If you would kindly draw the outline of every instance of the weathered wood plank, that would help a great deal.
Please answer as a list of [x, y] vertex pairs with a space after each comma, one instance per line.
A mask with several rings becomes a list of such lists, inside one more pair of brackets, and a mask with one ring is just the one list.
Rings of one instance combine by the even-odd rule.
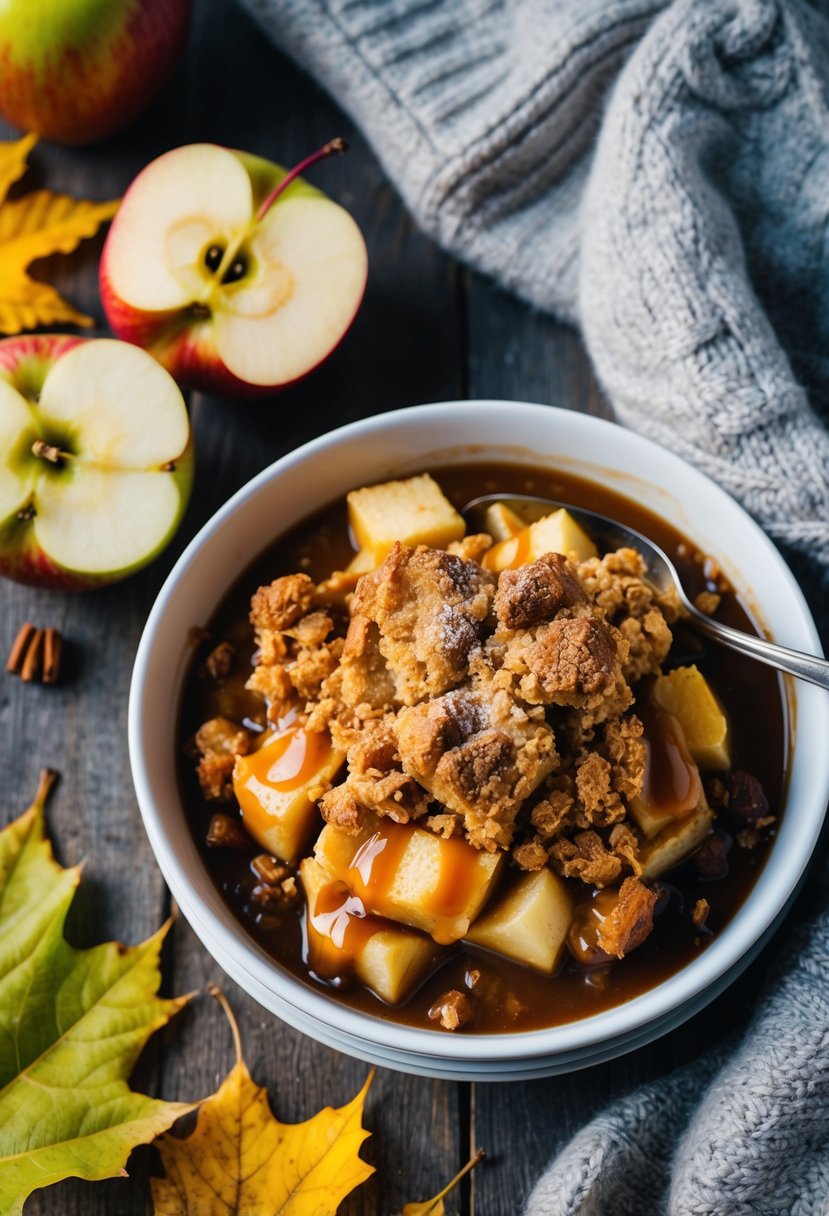
[[[133, 942], [156, 928], [169, 904], [142, 828], [129, 775], [126, 746], [126, 701], [133, 655], [151, 602], [178, 552], [214, 509], [253, 474], [295, 445], [354, 418], [423, 400], [454, 396], [460, 364], [460, 339], [454, 309], [457, 276], [452, 264], [415, 231], [366, 146], [312, 82], [272, 49], [247, 17], [227, 0], [198, 5], [188, 53], [178, 78], [152, 111], [134, 129], [98, 148], [77, 151], [40, 145], [28, 183], [100, 198], [117, 196], [150, 158], [182, 142], [208, 138], [292, 162], [337, 132], [348, 134], [353, 146], [349, 157], [327, 164], [316, 180], [352, 210], [366, 234], [371, 260], [369, 289], [360, 317], [339, 352], [307, 382], [271, 401], [245, 406], [196, 396], [192, 404], [199, 462], [193, 499], [179, 534], [166, 554], [147, 571], [120, 587], [77, 597], [0, 586], [0, 643], [6, 648], [24, 617], [62, 628], [75, 654], [78, 676], [59, 689], [26, 688], [6, 677], [0, 686], [0, 770], [5, 775], [3, 811], [7, 819], [25, 807], [41, 763], [51, 763], [65, 774], [49, 817], [58, 853], [67, 862], [87, 857], [83, 891], [72, 919], [72, 939], [83, 945], [110, 936]], [[406, 1078], [385, 1071], [375, 1080], [366, 1117], [374, 1135], [364, 1153], [378, 1166], [379, 1174], [343, 1207], [344, 1213], [388, 1214], [414, 1196], [430, 1194], [454, 1171], [461, 1150], [456, 1086]], [[366, 1066], [324, 1049], [283, 1026], [230, 983], [224, 982], [240, 1020], [248, 1063], [257, 1080], [270, 1085], [275, 1109], [285, 1120], [303, 1119], [325, 1104], [348, 1100], [365, 1078]], [[214, 1003], [203, 998], [154, 1043], [137, 1078], [152, 1092], [191, 1099], [211, 1091], [232, 1062], [229, 1035]], [[149, 1153], [140, 1151], [131, 1162], [132, 1180], [92, 1185], [69, 1182], [33, 1197], [26, 1212], [126, 1216], [146, 1211]], [[96, 279], [100, 240], [86, 244], [70, 259], [52, 259], [38, 268], [78, 306], [101, 318]], [[179, 920], [165, 955], [165, 988], [178, 993], [223, 977], [187, 926]]]

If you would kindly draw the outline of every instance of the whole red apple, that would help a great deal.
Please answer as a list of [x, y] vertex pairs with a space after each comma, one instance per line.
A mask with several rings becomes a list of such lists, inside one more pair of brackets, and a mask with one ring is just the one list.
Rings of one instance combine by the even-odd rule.
[[176, 383], [156, 361], [135, 346], [109, 339], [89, 339], [47, 334], [8, 338], [0, 343], [0, 486], [0, 574], [35, 586], [83, 589], [115, 581], [140, 568], [160, 552], [174, 534], [187, 503], [193, 476], [193, 454], [186, 406]]
[[184, 45], [189, 18], [190, 0], [4, 0], [0, 5], [0, 112], [15, 125], [60, 143], [83, 144], [99, 140], [124, 127], [149, 104], [168, 80]]
[[296, 175], [315, 161], [345, 147], [337, 139], [289, 172], [265, 159], [211, 144], [190, 144], [167, 153], [150, 163], [132, 183], [110, 228], [100, 265], [101, 296], [110, 326], [118, 336], [146, 348], [181, 384], [225, 396], [265, 396], [305, 376], [331, 353], [346, 332], [362, 300], [367, 274], [366, 247], [359, 229], [347, 211]]

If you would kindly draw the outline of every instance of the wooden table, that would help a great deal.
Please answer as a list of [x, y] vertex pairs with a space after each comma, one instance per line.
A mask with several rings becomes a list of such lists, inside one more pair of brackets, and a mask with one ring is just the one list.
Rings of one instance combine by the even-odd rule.
[[[292, 163], [336, 133], [350, 139], [350, 155], [318, 168], [313, 179], [353, 212], [367, 239], [371, 261], [367, 296], [354, 326], [336, 356], [298, 388], [257, 405], [236, 404], [195, 395], [191, 402], [198, 454], [193, 500], [176, 539], [155, 565], [121, 585], [85, 595], [51, 594], [3, 583], [0, 647], [5, 655], [22, 620], [59, 627], [69, 644], [66, 682], [58, 688], [26, 686], [7, 676], [0, 683], [0, 760], [4, 822], [25, 809], [44, 763], [59, 769], [63, 779], [49, 809], [49, 827], [62, 863], [87, 862], [67, 933], [83, 947], [111, 937], [132, 943], [152, 933], [171, 911], [170, 899], [143, 830], [130, 777], [126, 738], [127, 696], [134, 653], [152, 601], [176, 557], [202, 523], [242, 484], [280, 455], [342, 423], [401, 406], [456, 397], [513, 397], [608, 415], [577, 335], [499, 292], [491, 283], [459, 266], [416, 229], [364, 140], [315, 84], [275, 50], [232, 0], [202, 0], [197, 8], [187, 56], [172, 87], [137, 127], [105, 145], [80, 152], [41, 145], [25, 182], [101, 199], [118, 196], [150, 158], [179, 144], [208, 139]], [[368, 1099], [366, 1119], [372, 1135], [364, 1150], [378, 1172], [342, 1206], [342, 1213], [390, 1216], [407, 1201], [432, 1195], [481, 1144], [490, 1158], [454, 1198], [458, 1211], [486, 1216], [515, 1214], [547, 1160], [586, 1120], [624, 1090], [705, 1052], [717, 1037], [746, 1022], [769, 959], [769, 952], [709, 1010], [648, 1049], [565, 1077], [517, 1084], [479, 1085], [430, 1081], [381, 1070]], [[224, 976], [180, 917], [165, 948], [165, 992], [180, 993], [220, 981], [237, 1011], [250, 1071], [270, 1088], [274, 1109], [284, 1120], [298, 1120], [352, 1097], [365, 1078], [366, 1066], [316, 1044], [278, 1022]], [[153, 1038], [134, 1079], [137, 1086], [172, 1099], [193, 1100], [212, 1091], [233, 1062], [230, 1033], [213, 1000], [197, 999], [166, 1031]], [[152, 1153], [141, 1149], [130, 1160], [130, 1181], [64, 1184], [32, 1197], [26, 1212], [118, 1216], [146, 1212]], [[86, 243], [72, 258], [39, 265], [76, 305], [101, 318], [96, 279], [101, 240]]]

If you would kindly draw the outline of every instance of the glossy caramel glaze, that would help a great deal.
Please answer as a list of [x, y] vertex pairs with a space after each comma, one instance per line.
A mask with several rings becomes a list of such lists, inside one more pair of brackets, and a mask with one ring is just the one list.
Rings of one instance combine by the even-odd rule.
[[[334, 982], [338, 999], [367, 1013], [421, 1027], [430, 1026], [426, 1011], [450, 987], [463, 991], [469, 976], [476, 976], [476, 1019], [463, 1033], [521, 1031], [562, 1023], [599, 1012], [648, 990], [690, 962], [730, 920], [750, 890], [767, 853], [773, 828], [756, 849], [731, 848], [729, 876], [716, 882], [698, 880], [689, 864], [677, 868], [658, 884], [660, 897], [654, 930], [647, 942], [622, 961], [610, 963], [592, 954], [593, 967], [580, 967], [570, 958], [551, 979], [477, 948], [457, 945], [443, 949], [445, 961], [403, 1007], [390, 1009], [363, 988]], [[211, 634], [195, 657], [181, 708], [181, 787], [188, 818], [209, 872], [242, 925], [273, 957], [276, 964], [316, 989], [326, 986], [304, 964], [304, 908], [299, 903], [285, 911], [263, 909], [250, 899], [255, 880], [248, 855], [207, 849], [203, 840], [214, 804], [204, 803], [183, 745], [206, 718], [221, 714], [260, 729], [265, 725], [261, 701], [243, 689], [254, 648], [248, 615], [250, 597], [257, 587], [278, 576], [303, 569], [319, 581], [351, 560], [345, 504], [341, 501], [304, 522], [270, 547], [230, 591], [211, 624]], [[734, 767], [746, 769], [762, 780], [773, 814], [779, 813], [785, 783], [788, 725], [780, 678], [773, 671], [723, 649], [710, 646], [678, 626], [666, 669], [693, 661], [703, 672], [729, 716]], [[492, 463], [430, 470], [457, 507], [479, 495], [497, 492], [540, 494], [615, 517], [656, 540], [675, 561], [690, 596], [713, 587], [704, 559], [675, 528], [634, 502], [597, 483], [547, 470]], [[231, 677], [219, 687], [200, 676], [201, 663], [210, 646], [226, 638], [236, 646], [237, 658]], [[732, 592], [726, 592], [717, 616], [727, 623], [756, 633], [746, 609]], [[602, 907], [585, 892], [577, 916], [589, 948], [590, 924]], [[707, 929], [696, 929], [689, 914], [700, 897], [710, 902]], [[370, 928], [354, 911], [349, 910], [346, 932], [359, 936]], [[681, 795], [681, 772], [665, 779]], [[447, 907], [454, 904], [447, 878]], [[343, 891], [325, 897], [333, 902]]]

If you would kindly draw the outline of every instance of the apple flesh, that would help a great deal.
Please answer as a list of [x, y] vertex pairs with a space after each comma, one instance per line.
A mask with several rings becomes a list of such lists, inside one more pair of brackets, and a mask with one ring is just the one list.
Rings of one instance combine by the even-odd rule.
[[349, 213], [296, 175], [301, 168], [344, 146], [334, 141], [290, 173], [265, 159], [211, 144], [193, 144], [170, 151], [149, 164], [131, 185], [110, 228], [101, 261], [100, 280], [102, 298], [111, 328], [118, 336], [146, 348], [182, 384], [221, 396], [265, 396], [305, 376], [331, 353], [346, 332], [362, 300], [367, 274], [366, 247], [359, 229]]
[[142, 567], [162, 550], [176, 530], [189, 497], [193, 468], [189, 420], [182, 394], [169, 374], [143, 351], [112, 339], [83, 339], [58, 335], [11, 337], [0, 344], [0, 574], [35, 586], [82, 589], [115, 581]]

